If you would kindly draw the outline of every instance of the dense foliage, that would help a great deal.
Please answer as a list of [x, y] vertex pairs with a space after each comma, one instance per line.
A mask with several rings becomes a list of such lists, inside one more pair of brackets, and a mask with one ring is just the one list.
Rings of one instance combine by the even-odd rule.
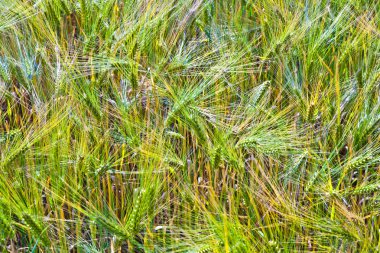
[[0, 0], [0, 252], [209, 252], [380, 252], [380, 0], [83, 0]]

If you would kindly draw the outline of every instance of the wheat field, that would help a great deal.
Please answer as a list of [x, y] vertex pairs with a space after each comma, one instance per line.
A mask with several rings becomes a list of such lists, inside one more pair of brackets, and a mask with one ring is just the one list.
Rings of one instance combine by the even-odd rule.
[[312, 252], [380, 252], [380, 1], [376, 0], [0, 0], [0, 252], [185, 252], [189, 253]]

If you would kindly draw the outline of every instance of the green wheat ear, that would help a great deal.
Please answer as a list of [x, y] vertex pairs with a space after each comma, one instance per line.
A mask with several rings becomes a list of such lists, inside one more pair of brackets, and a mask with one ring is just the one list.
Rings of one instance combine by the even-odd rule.
[[9, 65], [8, 63], [5, 59], [1, 59], [0, 57], [0, 77], [4, 80], [2, 81], [9, 82], [11, 79], [9, 67]]
[[254, 93], [252, 97], [250, 105], [251, 104], [253, 106], [257, 106], [261, 101], [267, 91], [270, 86], [271, 81], [265, 81], [265, 82], [258, 86], [253, 90], [253, 94]]
[[378, 183], [374, 183], [376, 184], [371, 184], [357, 187], [354, 189], [345, 191], [343, 194], [343, 196], [347, 197], [351, 196], [364, 195], [368, 195], [378, 191], [380, 191], [380, 184]]
[[119, 224], [114, 223], [107, 220], [103, 217], [100, 216], [95, 218], [95, 223], [101, 227], [105, 229], [113, 235], [114, 235], [122, 239], [125, 239], [129, 237], [129, 236], [128, 232], [123, 229]]
[[222, 150], [220, 146], [217, 147], [217, 148], [213, 150], [212, 155], [212, 163], [211, 161], [213, 168], [214, 166], [214, 169], [218, 168], [219, 165], [221, 161], [222, 156], [221, 151], [222, 153]]
[[309, 107], [308, 108], [306, 117], [308, 121], [312, 121], [314, 119], [316, 106], [315, 103], [311, 103]]
[[353, 161], [349, 162], [346, 168], [347, 173], [348, 172], [354, 169], [360, 168], [364, 165], [365, 165], [369, 162], [374, 159], [374, 157], [370, 155], [362, 157], [361, 157]]
[[176, 139], [186, 140], [185, 139], [185, 137], [181, 134], [176, 132], [170, 131], [165, 131], [165, 134], [170, 137], [172, 137]]
[[185, 166], [184, 165], [183, 161], [175, 155], [173, 154], [168, 154], [164, 159], [164, 161], [168, 164], [172, 166], [181, 167]]
[[22, 216], [24, 222], [30, 230], [33, 235], [43, 243], [43, 245], [48, 246], [50, 245], [50, 241], [48, 237], [46, 232], [46, 228], [43, 228], [41, 223], [36, 219], [31, 216], [31, 215], [27, 213], [23, 213]]
[[195, 251], [198, 253], [211, 253], [212, 251], [212, 247], [208, 245], [204, 245], [206, 246], [202, 246], [199, 250]]
[[0, 214], [0, 227], [2, 231], [1, 231], [5, 236], [6, 237], [13, 238], [15, 236], [15, 232], [10, 221], [1, 213]]
[[125, 227], [126, 230], [133, 234], [136, 230], [138, 227], [139, 222], [140, 224], [139, 217], [139, 212], [141, 212], [140, 207], [142, 198], [145, 192], [145, 189], [140, 189], [138, 194], [135, 200], [134, 199], [134, 203], [132, 211], [129, 216], [126, 224]]
[[8, 203], [2, 198], [0, 198], [0, 209], [2, 214], [9, 214], [7, 215], [11, 214], [11, 210]]

